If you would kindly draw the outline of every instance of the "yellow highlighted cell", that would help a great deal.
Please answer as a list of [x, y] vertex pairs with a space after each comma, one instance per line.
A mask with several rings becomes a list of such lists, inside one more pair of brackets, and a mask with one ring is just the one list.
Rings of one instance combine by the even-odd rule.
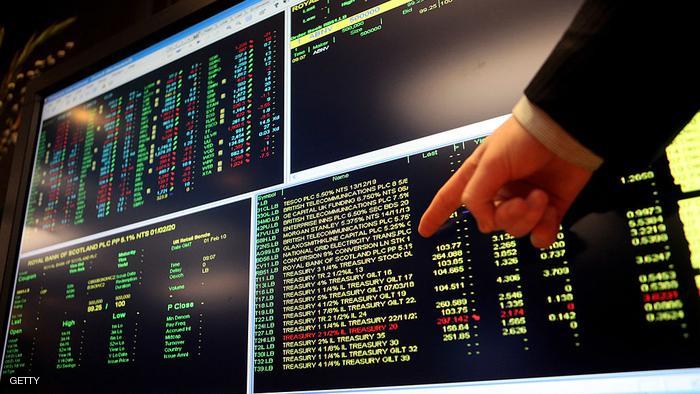
[[696, 197], [679, 201], [679, 214], [683, 227], [686, 239], [688, 243], [691, 256], [691, 265], [695, 270], [700, 270], [700, 197]]
[[291, 48], [293, 49], [306, 44], [341, 30], [354, 24], [371, 18], [404, 5], [412, 0], [390, 0], [386, 2], [353, 15], [342, 20], [305, 35], [291, 41]]
[[673, 142], [666, 149], [670, 169], [674, 179], [674, 183], [678, 184], [683, 192], [688, 192], [700, 190], [700, 113], [698, 113], [684, 128], [676, 137]]

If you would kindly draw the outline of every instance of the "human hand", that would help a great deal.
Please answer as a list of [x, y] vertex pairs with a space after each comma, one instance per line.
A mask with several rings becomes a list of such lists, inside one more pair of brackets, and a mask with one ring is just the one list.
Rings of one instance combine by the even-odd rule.
[[553, 243], [564, 215], [592, 175], [591, 171], [572, 164], [553, 153], [529, 133], [515, 118], [511, 117], [482, 142], [474, 152], [440, 189], [421, 219], [418, 230], [423, 237], [431, 237], [460, 205], [467, 207], [475, 218], [481, 232], [486, 233], [499, 230], [504, 230], [517, 238], [529, 234], [533, 247], [544, 248]]

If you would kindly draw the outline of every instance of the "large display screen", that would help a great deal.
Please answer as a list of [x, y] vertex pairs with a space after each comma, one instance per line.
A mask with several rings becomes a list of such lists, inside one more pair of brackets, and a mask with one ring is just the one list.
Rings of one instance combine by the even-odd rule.
[[37, 150], [37, 157], [27, 215], [24, 249], [41, 247], [77, 238], [280, 183], [283, 179], [282, 134], [284, 86], [283, 47], [284, 15], [280, 13], [230, 35], [80, 104], [43, 120]]
[[[130, 392], [135, 389], [156, 389], [171, 392], [180, 390], [213, 392], [228, 391], [243, 392], [246, 386], [247, 342], [250, 244], [250, 227], [242, 218], [250, 218], [250, 200], [243, 200], [198, 214], [139, 228], [135, 230], [22, 259], [13, 301], [11, 326], [5, 349], [3, 376], [36, 374], [42, 378], [51, 392], [102, 391], [106, 384], [110, 391]], [[221, 217], [241, 218], [222, 222]], [[207, 375], [206, 381], [192, 378]]]
[[677, 194], [667, 168], [632, 175], [611, 192], [623, 202], [560, 231], [553, 245], [543, 251], [532, 247], [527, 238], [516, 239], [505, 233], [481, 234], [470, 214], [458, 211], [438, 235], [426, 240], [416, 233], [420, 216], [444, 181], [483, 140], [478, 138], [258, 196], [256, 238], [255, 391], [278, 392], [455, 382], [698, 367], [699, 288], [693, 278], [700, 272], [692, 263], [683, 227], [693, 226], [692, 212], [700, 207], [700, 198]]
[[21, 241], [3, 341], [0, 387], [41, 392], [409, 392], [413, 393], [516, 392], [559, 393], [585, 387], [584, 392], [697, 392], [700, 371], [700, 119], [693, 120], [653, 166], [603, 179], [607, 199], [584, 191], [582, 199], [596, 200], [596, 208], [561, 229], [553, 246], [540, 250], [505, 233], [480, 234], [470, 213], [459, 209], [432, 239], [417, 235], [418, 221], [436, 191], [503, 120], [581, 5], [578, 1], [448, 0], [310, 0], [298, 1], [248, 0], [213, 16], [45, 98], [37, 138]]

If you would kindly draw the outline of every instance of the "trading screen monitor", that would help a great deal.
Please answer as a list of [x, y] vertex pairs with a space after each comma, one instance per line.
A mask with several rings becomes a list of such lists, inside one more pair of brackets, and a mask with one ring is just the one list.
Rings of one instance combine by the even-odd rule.
[[22, 195], [21, 241], [13, 267], [3, 343], [0, 387], [48, 392], [408, 392], [412, 393], [581, 392], [697, 392], [700, 384], [700, 117], [690, 122], [653, 166], [624, 174], [603, 174], [604, 198], [589, 190], [581, 198], [597, 209], [583, 212], [560, 231], [550, 248], [538, 249], [505, 233], [481, 234], [469, 212], [459, 209], [432, 239], [417, 235], [417, 223], [435, 192], [505, 118], [580, 6], [580, 1], [448, 0], [248, 0], [200, 21], [103, 69], [43, 96], [34, 140], [26, 148], [33, 164], [26, 171], [29, 187]]

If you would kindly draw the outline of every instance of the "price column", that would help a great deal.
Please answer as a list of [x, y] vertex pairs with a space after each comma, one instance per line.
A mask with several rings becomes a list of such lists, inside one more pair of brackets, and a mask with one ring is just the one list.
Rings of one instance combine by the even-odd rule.
[[501, 335], [505, 337], [512, 337], [521, 338], [524, 350], [529, 350], [527, 334], [527, 323], [525, 303], [520, 266], [520, 257], [518, 252], [516, 240], [512, 235], [505, 233], [498, 233], [491, 236], [492, 251], [497, 274], [496, 279]]

